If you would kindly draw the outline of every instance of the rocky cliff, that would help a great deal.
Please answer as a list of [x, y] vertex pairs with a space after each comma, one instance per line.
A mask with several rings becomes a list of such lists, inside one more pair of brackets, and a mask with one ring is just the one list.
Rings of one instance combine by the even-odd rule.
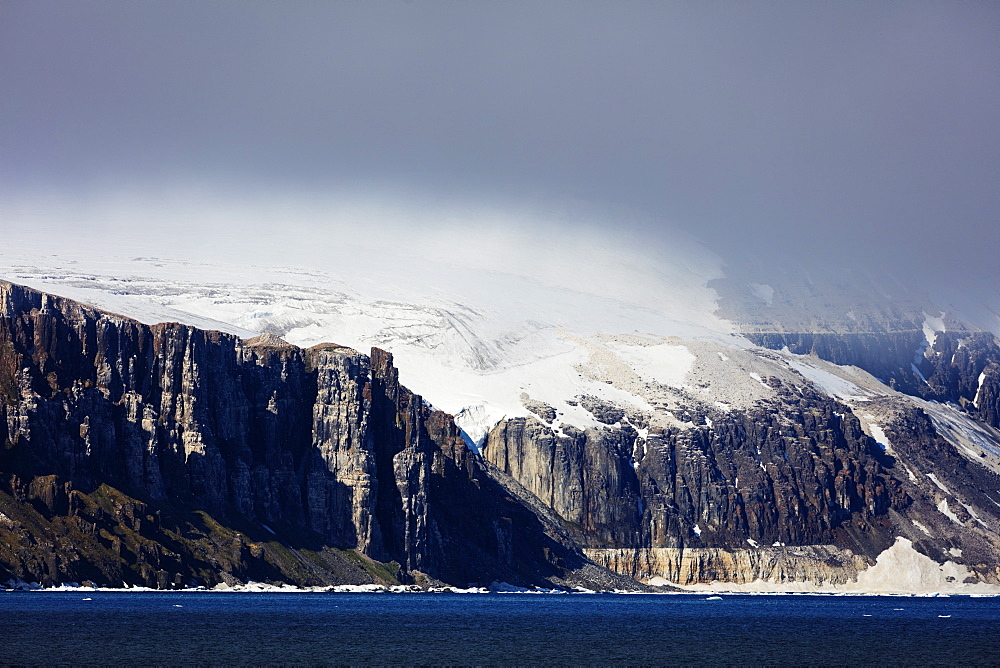
[[744, 412], [713, 412], [698, 417], [701, 424], [692, 428], [650, 428], [644, 439], [633, 428], [607, 428], [582, 431], [563, 428], [561, 435], [532, 418], [507, 420], [492, 431], [483, 450], [486, 457], [544, 500], [576, 529], [578, 540], [588, 547], [738, 547], [779, 544], [801, 545], [841, 543], [872, 557], [891, 543], [883, 520], [890, 509], [902, 510], [910, 503], [907, 495], [879, 463], [873, 444], [849, 410], [808, 390], [786, 390], [786, 399]]
[[91, 580], [99, 584], [141, 584], [158, 587], [255, 579], [311, 584], [432, 579], [463, 585], [501, 580], [525, 584], [569, 582], [582, 570], [610, 577], [589, 563], [562, 528], [530, 505], [466, 447], [454, 422], [400, 385], [390, 354], [374, 348], [370, 357], [332, 343], [302, 350], [267, 334], [250, 340], [173, 323], [148, 326], [71, 301], [0, 281], [0, 577], [50, 582]]
[[[852, 580], [902, 537], [918, 551], [940, 563], [954, 560], [983, 582], [1000, 583], [1000, 498], [990, 494], [1000, 488], [1000, 434], [990, 427], [995, 404], [994, 378], [1000, 354], [992, 337], [966, 334], [962, 338], [940, 334], [928, 349], [925, 380], [911, 370], [932, 402], [895, 391], [860, 370], [823, 365], [814, 347], [809, 357], [758, 349], [717, 353], [730, 375], [699, 375], [698, 364], [711, 362], [717, 355], [703, 352], [687, 378], [690, 390], [642, 385], [651, 409], [624, 409], [579, 396], [598, 424], [583, 430], [565, 425], [543, 406], [527, 405], [534, 417], [506, 419], [494, 428], [484, 442], [484, 457], [517, 480], [561, 516], [592, 560], [641, 581], [661, 578], [681, 585], [718, 580], [742, 585], [760, 579], [779, 584], [795, 580], [839, 585]], [[879, 343], [878, 338], [851, 334], [823, 339], [821, 352], [841, 364], [894, 365], [914, 342], [908, 338]], [[738, 405], [711, 400], [727, 394], [738, 399], [740, 382], [755, 392]], [[627, 388], [628, 377], [619, 375], [608, 381]]]

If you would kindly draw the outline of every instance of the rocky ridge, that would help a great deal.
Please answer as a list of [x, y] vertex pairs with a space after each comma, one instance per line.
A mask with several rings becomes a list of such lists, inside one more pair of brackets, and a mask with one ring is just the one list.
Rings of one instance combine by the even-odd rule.
[[[591, 559], [644, 582], [661, 579], [680, 584], [768, 581], [777, 586], [794, 581], [837, 584], [850, 582], [900, 539], [939, 563], [952, 561], [968, 568], [976, 582], [1000, 583], [1000, 500], [989, 493], [1000, 488], [1000, 435], [990, 424], [992, 374], [1000, 353], [992, 336], [967, 331], [942, 333], [925, 345], [927, 375], [919, 395], [908, 395], [878, 380], [872, 359], [892, 364], [892, 340], [881, 347], [877, 336], [831, 335], [824, 340], [830, 363], [812, 350], [771, 350], [756, 348], [714, 348], [704, 341], [675, 341], [698, 354], [681, 384], [660, 385], [598, 359], [580, 372], [604, 376], [616, 387], [643, 396], [650, 408], [608, 404], [583, 395], [575, 399], [592, 412], [598, 425], [580, 429], [543, 416], [506, 419], [491, 431], [483, 447], [484, 456], [523, 484], [564, 518]], [[915, 359], [909, 337], [903, 346], [909, 363]]]
[[47, 582], [87, 581], [165, 587], [256, 579], [304, 584], [443, 581], [463, 586], [497, 580], [525, 584], [587, 583], [585, 571], [614, 582], [615, 576], [589, 563], [564, 532], [509, 491], [467, 447], [450, 416], [435, 410], [400, 384], [390, 353], [374, 348], [370, 357], [331, 343], [302, 350], [268, 334], [242, 341], [237, 336], [170, 323], [149, 326], [71, 301], [0, 281], [0, 545], [0, 576]]

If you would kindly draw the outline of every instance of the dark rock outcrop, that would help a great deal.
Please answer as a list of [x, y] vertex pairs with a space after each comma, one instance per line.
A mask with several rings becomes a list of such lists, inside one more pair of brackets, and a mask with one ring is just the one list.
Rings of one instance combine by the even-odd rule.
[[[221, 573], [315, 584], [336, 581], [345, 561], [315, 556], [347, 551], [366, 565], [394, 562], [400, 570], [381, 579], [429, 577], [462, 585], [497, 580], [536, 585], [564, 580], [587, 563], [580, 550], [490, 475], [480, 459], [468, 451], [451, 416], [430, 409], [421, 398], [400, 385], [390, 354], [373, 348], [371, 358], [333, 343], [302, 350], [268, 334], [241, 342], [236, 336], [170, 323], [151, 326], [0, 281], [0, 487], [20, 529], [4, 538], [11, 552], [0, 552], [0, 568], [21, 578], [55, 581], [86, 572], [88, 579], [162, 586], [223, 577]], [[92, 514], [73, 513], [80, 503], [101, 505], [94, 497], [127, 499], [114, 507], [136, 506], [135, 517], [175, 516], [169, 535], [182, 535], [207, 517], [217, 528], [183, 549], [169, 546], [167, 533], [143, 534], [144, 520], [123, 519], [116, 511], [101, 525]], [[285, 553], [306, 554], [317, 566], [297, 574], [271, 558], [253, 566], [254, 542], [231, 535], [271, 538]], [[101, 546], [70, 556], [74, 549], [77, 529], [141, 536], [147, 552]], [[224, 535], [241, 557], [231, 569], [195, 568], [193, 555]], [[51, 558], [17, 557], [28, 543], [51, 539], [66, 549]], [[29, 503], [42, 518], [18, 510], [17, 503]], [[59, 565], [73, 560], [90, 562], [75, 570]], [[171, 558], [150, 561], [150, 554], [169, 554]]]
[[557, 416], [556, 410], [550, 405], [540, 401], [532, 400], [526, 393], [522, 393], [520, 398], [521, 402], [524, 407], [543, 421], [547, 423], [553, 422]]
[[889, 386], [900, 391], [917, 395], [925, 384], [911, 366], [919, 352], [927, 346], [923, 330], [914, 330], [890, 332], [814, 333], [756, 332], [743, 334], [757, 345], [779, 351], [785, 347], [794, 354], [806, 355], [813, 354], [822, 359], [840, 365], [854, 365], [867, 371]]
[[564, 518], [580, 542], [589, 548], [641, 547], [658, 548], [704, 547], [743, 548], [753, 544], [836, 545], [873, 557], [892, 543], [887, 516], [890, 509], [903, 510], [910, 500], [879, 462], [874, 444], [848, 409], [804, 389], [793, 398], [794, 404], [763, 405], [748, 412], [734, 411], [723, 417], [716, 415], [711, 427], [652, 430], [643, 443], [632, 428], [578, 431], [564, 426], [560, 436], [534, 419], [516, 418], [500, 424], [488, 436], [483, 455], [528, 488]]
[[625, 416], [625, 411], [619, 407], [591, 396], [583, 396], [580, 400], [580, 405], [586, 410], [593, 415], [596, 420], [602, 423], [612, 425], [621, 421]]
[[974, 398], [974, 405], [982, 421], [995, 428], [1000, 428], [1000, 362], [993, 361], [985, 367], [982, 373], [982, 380]]

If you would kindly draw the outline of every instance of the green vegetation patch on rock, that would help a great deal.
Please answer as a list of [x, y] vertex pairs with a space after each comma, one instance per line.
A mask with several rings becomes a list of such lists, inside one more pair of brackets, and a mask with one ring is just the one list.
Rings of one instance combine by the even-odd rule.
[[0, 581], [19, 580], [50, 586], [62, 583], [92, 583], [101, 587], [142, 586], [161, 589], [240, 583], [250, 581], [307, 586], [346, 584], [397, 584], [395, 564], [386, 565], [350, 550], [341, 550], [315, 542], [314, 538], [291, 535], [288, 539], [247, 520], [221, 521], [201, 510], [183, 510], [165, 504], [141, 501], [105, 483], [86, 493], [57, 476], [38, 476], [26, 481], [9, 474], [0, 481]]

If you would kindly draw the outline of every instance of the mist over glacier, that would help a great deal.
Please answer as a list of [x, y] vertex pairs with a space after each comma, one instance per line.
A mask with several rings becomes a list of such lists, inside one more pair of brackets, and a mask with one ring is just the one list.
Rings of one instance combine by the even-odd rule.
[[[842, 318], [844, 313], [831, 311], [831, 301], [873, 308], [902, 301], [936, 316], [943, 312], [973, 327], [1000, 333], [1000, 285], [991, 279], [992, 264], [949, 266], [944, 254], [939, 260], [920, 259], [929, 247], [950, 253], [975, 239], [912, 238], [897, 245], [872, 244], [860, 236], [845, 247], [827, 245], [810, 230], [781, 236], [764, 227], [734, 248], [714, 231], [664, 219], [638, 207], [595, 201], [538, 196], [517, 198], [495, 192], [456, 194], [371, 182], [317, 190], [164, 182], [155, 187], [108, 189], [83, 196], [40, 192], [0, 196], [3, 230], [12, 243], [58, 253], [153, 257], [208, 264], [298, 267], [344, 277], [369, 296], [415, 300], [451, 298], [490, 309], [506, 320], [539, 319], [548, 323], [569, 323], [580, 332], [643, 330], [647, 311], [669, 316], [670, 325], [650, 325], [661, 334], [686, 335], [680, 323], [709, 331], [732, 330], [723, 320], [739, 316], [719, 307], [720, 299], [755, 305], [777, 320], [790, 314], [780, 312], [779, 303]], [[753, 227], [737, 219], [733, 229]]]
[[100, 10], [77, 4], [55, 12], [35, 3], [11, 1], [0, 6], [0, 196], [2, 276], [149, 321], [174, 320], [246, 335], [267, 331], [304, 346], [331, 340], [363, 349], [375, 344], [396, 352], [404, 381], [451, 412], [491, 405], [502, 413], [525, 411], [520, 393], [559, 403], [586, 392], [619, 401], [606, 382], [580, 371], [611, 358], [617, 375], [637, 360], [682, 378], [670, 337], [738, 347], [747, 328], [846, 332], [921, 327], [932, 320], [1000, 332], [997, 215], [998, 8], [991, 4], [849, 3], [845, 5], [624, 3], [387, 3], [383, 5], [237, 2], [198, 4], [109, 2]]
[[[682, 229], [661, 223], [654, 237], [635, 233], [653, 222], [638, 211], [592, 202], [557, 200], [447, 199], [409, 191], [374, 189], [335, 193], [222, 193], [187, 187], [69, 201], [37, 200], [7, 207], [10, 245], [0, 252], [4, 278], [153, 323], [173, 320], [248, 337], [267, 331], [303, 347], [330, 341], [365, 351], [376, 345], [395, 354], [402, 381], [435, 405], [453, 414], [474, 443], [502, 418], [528, 414], [531, 400], [556, 406], [567, 424], [597, 425], [594, 416], [574, 402], [583, 395], [647, 411], [650, 406], [640, 383], [626, 392], [608, 382], [624, 373], [686, 389], [696, 358], [703, 378], [723, 379], [733, 388], [724, 403], [756, 396], [761, 370], [748, 362], [728, 370], [705, 365], [720, 352], [750, 346], [740, 333], [747, 323], [829, 325], [866, 311], [889, 328], [918, 326], [925, 313], [949, 312], [949, 321], [989, 328], [999, 310], [968, 292], [950, 294], [953, 302], [932, 301], [928, 281], [902, 280], [878, 266], [844, 266], [842, 259], [817, 255], [780, 258], [774, 249], [725, 259]], [[61, 234], [38, 236], [39, 228], [61, 229]]]
[[[628, 236], [622, 212], [602, 212], [578, 202], [514, 207], [509, 204], [440, 203], [407, 196], [365, 196], [214, 199], [188, 192], [178, 199], [117, 199], [62, 211], [52, 203], [20, 214], [25, 224], [12, 233], [10, 251], [0, 251], [4, 278], [67, 296], [152, 323], [169, 319], [246, 336], [268, 331], [302, 347], [332, 341], [364, 351], [375, 345], [395, 353], [403, 382], [446, 411], [462, 415], [463, 426], [478, 439], [502, 416], [524, 414], [523, 393], [565, 407], [578, 423], [592, 424], [593, 416], [564, 402], [585, 393], [619, 401], [645, 402], [578, 372], [597, 349], [608, 351], [594, 336], [635, 335], [662, 344], [670, 337], [709, 339], [731, 345], [737, 328], [716, 314], [718, 295], [709, 283], [723, 276], [721, 259], [682, 232], [644, 244]], [[32, 231], [31, 217], [79, 221], [58, 237], [41, 241]]]
[[[714, 316], [716, 294], [706, 283], [723, 276], [721, 258], [681, 230], [666, 231], [655, 239], [636, 237], [628, 224], [639, 215], [581, 202], [534, 204], [444, 202], [399, 195], [283, 196], [278, 197], [232, 196], [224, 199], [190, 192], [163, 197], [112, 198], [87, 205], [47, 203], [8, 209], [9, 237], [22, 247], [75, 255], [81, 266], [104, 261], [110, 255], [123, 258], [152, 257], [220, 266], [294, 267], [331, 274], [372, 298], [455, 300], [494, 310], [505, 319], [539, 318], [587, 333], [611, 328], [642, 329], [646, 312], [709, 331], [728, 331], [729, 326]], [[38, 227], [64, 228], [61, 234], [39, 238]], [[255, 278], [237, 273], [225, 279], [238, 282]]]

